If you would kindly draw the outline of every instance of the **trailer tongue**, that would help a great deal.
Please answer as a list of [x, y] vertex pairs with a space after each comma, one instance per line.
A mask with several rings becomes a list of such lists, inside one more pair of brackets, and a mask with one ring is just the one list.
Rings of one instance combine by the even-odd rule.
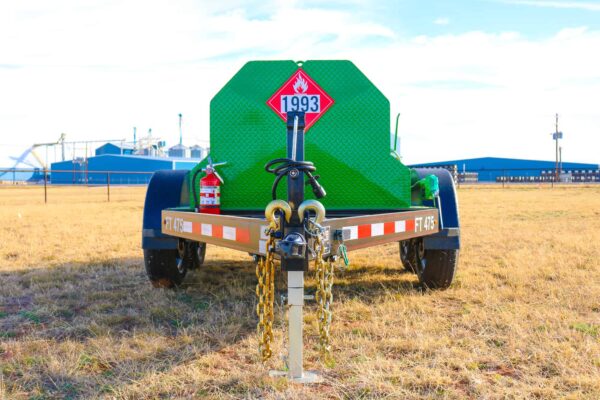
[[[302, 362], [303, 312], [305, 297], [304, 277], [313, 264], [317, 287], [315, 293], [320, 349], [323, 358], [331, 357], [330, 331], [332, 312], [334, 264], [348, 260], [347, 251], [393, 242], [400, 242], [401, 259], [406, 269], [416, 273], [423, 285], [442, 289], [451, 283], [456, 268], [459, 243], [458, 213], [453, 182], [445, 170], [411, 171], [390, 153], [389, 102], [352, 63], [345, 61], [309, 61], [297, 64], [289, 61], [249, 62], [211, 101], [211, 160], [204, 160], [189, 173], [157, 172], [149, 184], [144, 213], [143, 247], [148, 275], [155, 286], [171, 286], [180, 284], [187, 271], [202, 265], [207, 243], [247, 252], [256, 259], [259, 353], [264, 362], [272, 356], [276, 261], [287, 275], [287, 294], [289, 350], [286, 375], [293, 381], [314, 382], [317, 377], [304, 371]], [[199, 212], [200, 172], [217, 170], [224, 182], [220, 191], [220, 214]], [[213, 168], [212, 160], [225, 163]], [[305, 194], [306, 185], [313, 189]]]

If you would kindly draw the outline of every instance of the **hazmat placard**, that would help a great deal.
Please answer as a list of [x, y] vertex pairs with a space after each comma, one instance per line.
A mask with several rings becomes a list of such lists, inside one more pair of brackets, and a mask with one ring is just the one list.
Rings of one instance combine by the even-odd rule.
[[305, 112], [305, 132], [333, 105], [334, 101], [321, 87], [300, 68], [280, 87], [266, 103], [281, 117], [284, 122], [287, 120], [287, 111], [298, 111]]

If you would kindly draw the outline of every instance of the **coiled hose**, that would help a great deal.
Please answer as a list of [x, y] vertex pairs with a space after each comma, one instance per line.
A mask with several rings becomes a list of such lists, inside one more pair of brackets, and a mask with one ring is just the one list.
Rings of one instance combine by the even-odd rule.
[[272, 186], [272, 199], [277, 200], [277, 188], [279, 183], [283, 177], [288, 175], [292, 171], [296, 170], [299, 172], [304, 172], [308, 178], [307, 184], [311, 184], [313, 192], [318, 199], [325, 197], [326, 193], [325, 189], [317, 182], [320, 176], [311, 174], [317, 170], [313, 162], [307, 161], [297, 161], [287, 158], [279, 158], [269, 161], [265, 166], [265, 170], [276, 175], [275, 179]]

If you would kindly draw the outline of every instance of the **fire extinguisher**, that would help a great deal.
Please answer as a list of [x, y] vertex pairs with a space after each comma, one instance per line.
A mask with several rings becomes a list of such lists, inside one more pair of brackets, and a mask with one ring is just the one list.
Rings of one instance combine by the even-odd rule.
[[201, 213], [216, 214], [220, 214], [220, 187], [223, 182], [222, 178], [219, 175], [214, 168], [215, 166], [209, 156], [207, 167], [201, 170], [207, 174], [200, 180], [200, 185], [199, 189], [200, 195], [200, 202], [198, 211]]

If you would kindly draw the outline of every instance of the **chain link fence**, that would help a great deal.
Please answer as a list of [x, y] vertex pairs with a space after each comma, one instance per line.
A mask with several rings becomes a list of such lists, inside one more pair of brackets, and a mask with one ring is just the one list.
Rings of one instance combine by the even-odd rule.
[[490, 169], [467, 169], [459, 170], [458, 165], [441, 165], [439, 166], [411, 166], [416, 168], [435, 169], [440, 168], [448, 170], [452, 176], [457, 186], [466, 185], [500, 185], [504, 187], [508, 185], [523, 184], [545, 184], [552, 187], [555, 184], [578, 186], [582, 186], [579, 184], [600, 184], [600, 169], [562, 169], [558, 170], [552, 169], [518, 168]]
[[[61, 202], [72, 200], [73, 202], [81, 200], [83, 193], [87, 201], [95, 202], [102, 201], [118, 201], [139, 198], [138, 192], [145, 193], [145, 188], [154, 171], [112, 171], [56, 170], [5, 168], [0, 168], [0, 189], [14, 187], [26, 188], [31, 191], [31, 197], [37, 196], [47, 204], [51, 199], [53, 194], [60, 194]], [[459, 171], [456, 165], [420, 168], [445, 168], [451, 173], [458, 188], [465, 186], [473, 187], [491, 185], [498, 187], [512, 187], [520, 185], [533, 185], [553, 187], [557, 185], [564, 187], [578, 187], [600, 184], [600, 169], [561, 170], [557, 175], [556, 170], [542, 169], [490, 169], [468, 170]], [[129, 188], [139, 188], [133, 191]]]
[[[138, 197], [134, 194], [140, 191], [145, 192], [145, 188], [154, 172], [150, 171], [93, 171], [71, 170], [55, 170], [7, 168], [0, 168], [0, 188], [26, 188], [31, 191], [31, 197], [36, 196], [43, 197], [44, 203], [48, 203], [53, 193], [60, 194], [61, 202], [72, 200], [76, 201], [82, 198], [81, 194], [85, 193], [86, 197], [90, 202], [123, 200]], [[133, 186], [140, 190], [130, 190]]]

